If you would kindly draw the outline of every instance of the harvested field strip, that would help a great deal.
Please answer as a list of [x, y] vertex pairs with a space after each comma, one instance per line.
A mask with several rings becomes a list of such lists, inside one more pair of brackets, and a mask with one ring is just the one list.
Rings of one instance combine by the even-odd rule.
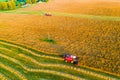
[[[42, 64], [38, 62], [34, 59], [30, 57], [23, 55], [25, 54], [20, 54], [21, 57], [26, 58], [26, 59], [31, 61], [35, 64], [37, 64], [41, 66], [52, 67], [59, 67], [57, 68], [61, 67], [62, 68], [74, 70], [78, 72], [82, 72], [85, 73], [85, 72], [80, 70], [80, 69], [77, 68], [64, 65], [58, 64], [54, 65], [56, 64]], [[91, 74], [86, 74], [89, 75]], [[96, 75], [95, 77], [97, 77]]]
[[[23, 65], [22, 63], [15, 59], [5, 55], [1, 54], [0, 55], [0, 56], [9, 60], [17, 64], [18, 64], [24, 69], [29, 72], [41, 72], [48, 73], [61, 76], [73, 79], [74, 80], [81, 80], [81, 79], [72, 75], [59, 72], [48, 70], [35, 69], [29, 68]], [[23, 80], [25, 79], [20, 79]], [[0, 64], [2, 65], [4, 64]], [[5, 66], [3, 66], [3, 67], [4, 67]], [[83, 80], [83, 79], [82, 78], [82, 80]]]
[[[10, 79], [7, 80], [13, 80], [18, 78], [13, 74], [7, 70], [1, 67], [0, 68], [0, 73], [5, 77]], [[13, 75], [14, 75], [14, 76], [13, 77]]]
[[[73, 69], [76, 69], [77, 71], [84, 72], [85, 74], [87, 73], [87, 74], [93, 75], [93, 76], [96, 76], [101, 78], [104, 78], [104, 79], [116, 79], [108, 76], [104, 76], [104, 75], [102, 75], [82, 69], [79, 68], [74, 68], [74, 67], [66, 67], [66, 68], [73, 68]], [[13, 47], [21, 48], [22, 50], [26, 50], [26, 49], [24, 49], [23, 47], [20, 47], [20, 46], [19, 47], [17, 45], [13, 46]], [[13, 44], [7, 43], [8, 46], [14, 45]], [[6, 42], [2, 42], [2, 43], [6, 43]], [[27, 51], [29, 51], [27, 48]], [[32, 51], [30, 51], [30, 54]], [[8, 45], [8, 44], [10, 44], [10, 45]], [[1, 43], [1, 42], [0, 42]], [[5, 44], [4, 44], [5, 45]], [[40, 56], [40, 55], [39, 55]]]
[[[38, 57], [24, 51], [18, 52], [16, 47], [16, 49], [14, 49], [10, 48], [12, 49], [1, 48], [0, 46], [0, 52], [3, 53], [7, 54], [9, 56], [17, 57], [21, 55], [19, 54], [23, 54], [27, 56], [31, 57], [41, 63], [48, 63], [59, 64], [57, 63], [61, 64], [60, 63], [64, 65], [65, 63], [62, 61], [51, 59], [42, 57]], [[18, 57], [18, 59], [19, 59], [19, 58]]]
[[43, 72], [53, 74], [65, 77], [75, 80], [84, 80], [86, 79], [76, 77], [69, 74], [66, 74], [59, 72], [48, 70], [35, 69], [26, 69], [27, 71], [32, 72]]
[[[19, 77], [19, 80], [27, 80], [22, 74], [15, 70], [1, 63], [0, 62], [0, 67], [5, 69], [10, 72], [14, 74], [18, 77]], [[0, 55], [1, 55], [1, 54], [0, 53]]]
[[8, 78], [4, 75], [0, 73], [0, 80], [11, 80]]
[[[27, 79], [27, 77], [23, 69], [24, 68], [22, 68], [17, 64], [13, 63], [15, 62], [10, 61], [7, 59], [1, 56], [0, 55], [0, 59], [1, 63], [15, 70], [21, 74]], [[15, 75], [15, 74], [3, 69], [3, 70], [0, 71], [0, 73], [4, 74], [7, 78], [10, 78], [7, 80], [11, 79], [9, 80], [15, 80], [17, 78], [15, 77], [19, 78]], [[20, 79], [19, 79], [17, 80], [22, 80]], [[2, 54], [2, 53], [1, 52], [1, 54]], [[6, 72], [6, 73], [5, 74], [5, 72]]]
[[[66, 65], [61, 65], [61, 64], [42, 64], [36, 61], [35, 59], [32, 58], [24, 55], [24, 54], [20, 54], [21, 57], [25, 58], [26, 60], [29, 60], [32, 61], [35, 64], [39, 65], [39, 66], [44, 66], [44, 67], [53, 67], [55, 69], [55, 68], [63, 68], [63, 71], [64, 69], [69, 69], [70, 71], [72, 70], [72, 71], [79, 72], [79, 74], [75, 74], [80, 76], [79, 74], [82, 74], [88, 76], [89, 75], [90, 76], [91, 74], [86, 74], [87, 73], [81, 72], [82, 71], [74, 67], [66, 66]], [[96, 76], [95, 77], [100, 78]], [[71, 72], [74, 73], [74, 72]], [[72, 69], [70, 70], [70, 69]], [[67, 70], [66, 70], [67, 71]], [[92, 77], [91, 78], [92, 78]], [[89, 78], [88, 78], [89, 79]], [[94, 78], [93, 79], [94, 79]]]
[[0, 44], [4, 44], [12, 47], [18, 48], [30, 53], [31, 54], [35, 56], [40, 57], [48, 58], [58, 60], [63, 60], [60, 58], [58, 58], [50, 56], [43, 55], [37, 54], [28, 49], [23, 48], [23, 47], [11, 44], [2, 42], [0, 42]]
[[[88, 73], [89, 74], [90, 74], [89, 70]], [[93, 73], [92, 75], [94, 75]]]
[[[24, 64], [24, 65], [27, 64], [26, 66], [28, 66], [29, 65], [29, 67], [34, 64], [34, 66], [36, 65], [37, 66], [37, 68], [42, 68], [43, 67], [47, 69], [50, 69], [50, 70], [54, 69], [55, 70], [59, 72], [59, 71], [61, 72], [61, 71], [63, 72], [66, 73], [66, 72], [63, 71], [67, 71], [67, 74], [71, 74], [76, 76], [86, 76], [89, 79], [91, 78], [91, 79], [99, 79], [99, 80], [102, 80], [102, 79], [96, 76], [92, 77], [91, 74], [86, 74], [86, 73], [82, 72], [78, 69], [74, 67], [66, 66], [66, 65], [61, 65], [61, 64], [43, 64], [43, 63], [38, 62], [36, 60], [31, 57], [29, 57], [25, 55], [20, 53], [20, 54], [18, 54], [18, 56], [17, 56], [18, 58], [15, 59], [21, 58], [25, 60], [23, 62], [29, 61], [29, 63], [27, 62], [27, 63], [25, 63], [26, 64], [22, 63], [22, 64]], [[8, 56], [14, 55], [12, 57], [15, 56], [15, 54], [9, 52], [9, 55]], [[36, 68], [36, 67], [34, 67], [32, 66], [32, 68]], [[4, 52], [5, 55], [7, 52]], [[9, 49], [8, 51], [10, 51]], [[31, 63], [31, 65], [29, 65]], [[5, 50], [5, 49], [4, 49]], [[17, 54], [16, 54], [17, 55]], [[32, 62], [32, 63], [31, 62]], [[79, 74], [78, 74], [79, 73]]]
[[[64, 79], [68, 80], [72, 80], [63, 76], [60, 76], [58, 75], [58, 76], [53, 74], [48, 74], [43, 72], [36, 73], [36, 72], [29, 72], [25, 70], [24, 68], [20, 66], [18, 63], [14, 63], [14, 62], [5, 58], [6, 55], [5, 56], [1, 56], [1, 58], [2, 60], [1, 61], [4, 62], [5, 65], [10, 66], [20, 72], [26, 76], [27, 80], [31, 80], [32, 77], [34, 77], [32, 80], [35, 78], [35, 76], [39, 77], [41, 74], [45, 74], [43, 75], [44, 77], [43, 77], [45, 79], [46, 77], [50, 77], [50, 75], [52, 75], [52, 77], [59, 77], [60, 79], [57, 80], [61, 80], [64, 77]], [[17, 80], [10, 77], [11, 80]], [[34, 68], [30, 68], [30, 69], [34, 69]], [[10, 74], [7, 75], [12, 76]], [[23, 62], [21, 63], [23, 65]], [[34, 74], [37, 74], [37, 75], [34, 75]], [[7, 62], [9, 62], [8, 64]], [[46, 75], [45, 77], [44, 75]], [[36, 79], [37, 80], [38, 78]], [[15, 59], [13, 58], [13, 59]], [[44, 70], [42, 69], [42, 70]], [[24, 65], [25, 66], [25, 65]], [[27, 66], [26, 66], [27, 67]], [[29, 68], [29, 67], [28, 67]], [[46, 70], [46, 69], [45, 69]], [[33, 76], [34, 75], [34, 76]], [[14, 77], [14, 76], [13, 76]], [[32, 77], [31, 77], [32, 76]], [[49, 80], [49, 79], [48, 80]]]
[[[41, 55], [52, 56], [58, 58], [59, 58], [58, 55], [60, 54], [55, 53], [45, 52], [42, 50], [43, 51], [39, 50], [38, 50], [32, 47], [23, 45], [24, 44], [17, 44], [19, 43], [15, 44], [13, 43], [15, 42], [10, 42], [6, 40], [0, 40], [0, 42], [5, 42], [19, 46], [23, 46], [21, 47], [26, 48], [30, 50], [31, 50], [31, 51]], [[14, 47], [15, 50], [17, 48], [19, 50], [21, 48]], [[11, 46], [7, 48], [10, 50], [11, 48]], [[0, 46], [1, 46], [1, 45], [0, 44]], [[3, 46], [2, 45], [2, 47], [3, 47]], [[7, 47], [7, 46], [6, 45], [6, 47]], [[44, 54], [45, 53], [47, 54]]]
[[[4, 44], [0, 44], [0, 49], [3, 52], [6, 51], [6, 54], [8, 51], [9, 53], [12, 52], [13, 55], [15, 53], [19, 54], [21, 53], [27, 55], [37, 60], [37, 61], [39, 61], [39, 62], [44, 62], [47, 63], [48, 62], [48, 63], [54, 63], [57, 64], [57, 63], [61, 63], [61, 64], [67, 64], [63, 62], [63, 60], [60, 57], [60, 56], [58, 56], [56, 57], [56, 55], [43, 54], [44, 53], [38, 52], [38, 51], [32, 50], [34, 52], [37, 54], [41, 55], [41, 56], [36, 56], [28, 52], [18, 48], [19, 48], [13, 47], [12, 46], [9, 46]], [[46, 58], [46, 55], [48, 56], [48, 55], [53, 57], [60, 58], [61, 60], [55, 60], [56, 59]], [[58, 62], [58, 61], [60, 61]], [[43, 56], [42, 55], [43, 55]], [[41, 56], [42, 56], [42, 57]], [[70, 66], [70, 65], [69, 66]]]
[[57, 12], [53, 12], [39, 11], [33, 11], [35, 12], [31, 11], [32, 12], [28, 11], [29, 12], [25, 11], [25, 12], [20, 11], [22, 12], [16, 11], [11, 12], [13, 11], [7, 11], [5, 12], [0, 12], [1, 13], [6, 13], [19, 14], [24, 14], [37, 15], [44, 15], [45, 13], [49, 13], [53, 16], [64, 16], [71, 17], [80, 18], [84, 18], [96, 20], [100, 20], [111, 21], [120, 21], [120, 17], [110, 16], [104, 16], [94, 15], [80, 14], [73, 14], [67, 13]]

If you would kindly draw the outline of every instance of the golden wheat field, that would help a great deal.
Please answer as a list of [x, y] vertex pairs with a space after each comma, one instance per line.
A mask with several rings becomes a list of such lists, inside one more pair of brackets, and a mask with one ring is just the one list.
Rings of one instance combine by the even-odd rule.
[[[68, 53], [77, 55], [80, 58], [79, 65], [83, 65], [94, 68], [109, 72], [111, 73], [120, 74], [120, 25], [120, 21], [115, 21], [99, 20], [83, 18], [79, 18], [63, 16], [52, 16], [48, 17], [40, 15], [22, 14], [15, 14], [4, 13], [0, 14], [0, 38], [2, 39], [6, 39], [14, 42], [17, 43], [29, 46], [36, 49], [46, 53], [53, 54], [51, 53], [59, 54]], [[77, 14], [102, 15], [101, 16], [107, 15], [108, 16], [120, 16], [120, 2], [116, 0], [112, 1], [104, 0], [98, 0], [100, 1], [94, 0], [95, 1], [88, 0], [84, 1], [74, 0], [51, 0], [50, 2], [46, 3], [36, 4], [33, 6], [27, 8], [23, 8], [16, 10], [25, 11], [38, 11], [40, 10], [52, 12], [61, 12]], [[44, 39], [48, 37], [51, 39], [55, 40], [56, 43], [54, 44], [42, 41], [39, 39]]]
[[72, 13], [85, 14], [96, 15], [100, 15], [115, 16], [120, 16], [120, 1], [118, 0], [59, 0], [61, 1], [56, 0], [52, 0], [48, 3], [44, 3], [40, 5], [39, 4], [35, 6], [29, 7], [31, 8], [22, 9], [20, 10], [31, 11], [36, 11], [40, 10], [54, 12], [61, 12]]

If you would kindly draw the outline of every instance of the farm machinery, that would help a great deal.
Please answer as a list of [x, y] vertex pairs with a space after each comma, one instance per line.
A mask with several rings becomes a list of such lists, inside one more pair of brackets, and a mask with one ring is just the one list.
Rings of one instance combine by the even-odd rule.
[[45, 16], [53, 16], [51, 14], [45, 13]]
[[62, 56], [65, 62], [72, 63], [76, 66], [78, 65], [78, 57], [74, 56], [70, 54], [65, 54]]

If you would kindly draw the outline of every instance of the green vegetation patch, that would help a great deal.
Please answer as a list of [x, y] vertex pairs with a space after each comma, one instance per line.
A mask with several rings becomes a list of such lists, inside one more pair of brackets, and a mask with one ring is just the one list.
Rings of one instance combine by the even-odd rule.
[[56, 43], [56, 41], [52, 39], [46, 38], [44, 39], [40, 39], [38, 40], [50, 43]]

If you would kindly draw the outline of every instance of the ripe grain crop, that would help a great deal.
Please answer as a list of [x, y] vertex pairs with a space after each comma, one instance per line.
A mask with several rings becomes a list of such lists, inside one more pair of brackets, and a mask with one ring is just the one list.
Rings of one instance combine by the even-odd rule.
[[[80, 64], [89, 66], [90, 67], [100, 68], [100, 69], [112, 72], [119, 74], [119, 66], [117, 66], [119, 63], [119, 49], [120, 33], [119, 35], [120, 27], [120, 23], [116, 21], [105, 21], [86, 19], [75, 18], [65, 17], [61, 17], [53, 16], [49, 17], [34, 15], [9, 14], [1, 14], [0, 25], [2, 25], [4, 21], [4, 23], [3, 27], [0, 30], [0, 38], [8, 39], [9, 40], [22, 44], [27, 45], [42, 51], [52, 53], [57, 53], [59, 54], [67, 52], [74, 54], [79, 56], [81, 60], [80, 59]], [[38, 40], [41, 38], [45, 39], [48, 35], [48, 31], [51, 38], [57, 42], [57, 44], [52, 44]], [[113, 67], [112, 65], [114, 64], [115, 66]], [[92, 65], [95, 64], [97, 65]], [[107, 66], [108, 68], [105, 67]]]
[[57, 12], [61, 12], [72, 13], [77, 14], [75, 13], [82, 14], [86, 14], [95, 15], [99, 15], [114, 16], [120, 16], [120, 2], [116, 0], [76, 0], [72, 1], [68, 0], [58, 0], [60, 1], [56, 0], [51, 0], [50, 2], [46, 3], [42, 3], [38, 4], [35, 6], [34, 6], [27, 8], [20, 9], [20, 11], [36, 11], [45, 12], [43, 11], [54, 12], [52, 11]]

